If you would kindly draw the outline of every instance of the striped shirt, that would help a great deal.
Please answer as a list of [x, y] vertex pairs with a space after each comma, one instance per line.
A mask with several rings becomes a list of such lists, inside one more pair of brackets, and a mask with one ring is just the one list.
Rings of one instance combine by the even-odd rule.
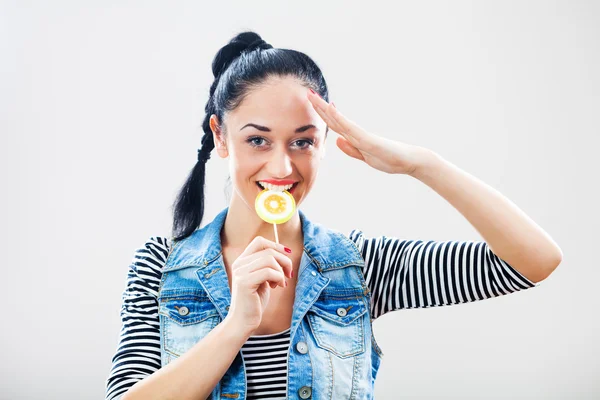
[[[534, 283], [492, 252], [485, 241], [435, 241], [409, 240], [385, 236], [366, 237], [361, 230], [353, 229], [347, 237], [354, 242], [365, 261], [363, 272], [366, 282], [372, 293], [371, 320], [395, 310], [451, 305], [493, 298], [537, 286], [541, 283]], [[137, 249], [129, 266], [120, 314], [122, 322], [118, 345], [112, 359], [112, 366], [106, 381], [105, 399], [118, 399], [134, 384], [161, 368], [158, 304], [158, 290], [162, 272], [170, 247], [169, 238], [154, 235]], [[248, 399], [285, 399], [287, 376], [287, 353], [290, 343], [290, 329], [275, 334], [250, 337], [240, 350], [247, 369], [247, 385]]]
[[286, 399], [287, 367], [287, 354], [290, 343], [290, 327], [285, 330], [276, 334], [251, 336], [242, 347], [241, 351], [246, 369], [247, 385], [247, 399]]

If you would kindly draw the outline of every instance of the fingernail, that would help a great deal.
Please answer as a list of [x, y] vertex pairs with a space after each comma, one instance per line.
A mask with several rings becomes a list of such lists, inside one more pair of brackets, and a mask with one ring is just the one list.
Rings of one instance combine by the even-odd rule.
[[293, 279], [294, 274], [293, 269], [291, 272], [291, 276]]
[[317, 95], [318, 96], [322, 99], [323, 99], [321, 95], [313, 90], [314, 89], [310, 88], [309, 89], [312, 93]]
[[291, 249], [290, 249], [286, 247], [284, 247], [284, 249], [287, 253], [291, 253]]

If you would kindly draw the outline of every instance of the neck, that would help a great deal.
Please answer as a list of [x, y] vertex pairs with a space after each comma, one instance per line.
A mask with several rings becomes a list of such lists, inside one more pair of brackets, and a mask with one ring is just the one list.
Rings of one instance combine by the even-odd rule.
[[[246, 248], [251, 241], [257, 236], [261, 236], [271, 241], [276, 242], [273, 224], [268, 223], [264, 221], [257, 215], [255, 210], [235, 196], [232, 197], [221, 234], [222, 247], [235, 248], [242, 250]], [[277, 234], [280, 244], [296, 247], [297, 242], [303, 245], [303, 235], [300, 217], [297, 209], [291, 219], [284, 223], [277, 225]]]

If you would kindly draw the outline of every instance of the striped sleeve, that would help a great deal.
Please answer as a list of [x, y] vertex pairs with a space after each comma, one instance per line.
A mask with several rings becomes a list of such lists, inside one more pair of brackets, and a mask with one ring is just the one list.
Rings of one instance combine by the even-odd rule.
[[157, 295], [162, 272], [169, 250], [169, 238], [153, 236], [135, 251], [133, 259], [130, 263], [126, 280], [126, 286], [122, 294], [122, 302], [120, 314], [122, 323], [117, 348], [112, 359], [112, 366], [108, 377], [105, 383], [105, 400], [120, 399], [129, 388], [139, 381], [150, 375], [161, 367], [159, 323]]
[[391, 311], [413, 308], [424, 308], [472, 302], [500, 296], [537, 286], [542, 282], [534, 283], [493, 253], [485, 241], [440, 241], [402, 240], [398, 238], [382, 236], [376, 237], [366, 237], [359, 229], [353, 229], [348, 236], [354, 242], [365, 261], [363, 272], [366, 282], [372, 292], [372, 320]]

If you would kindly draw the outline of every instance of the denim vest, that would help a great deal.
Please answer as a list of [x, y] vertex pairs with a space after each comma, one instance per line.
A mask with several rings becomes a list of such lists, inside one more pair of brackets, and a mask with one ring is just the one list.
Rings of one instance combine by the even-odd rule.
[[[371, 294], [363, 275], [364, 260], [353, 242], [341, 233], [310, 222], [298, 208], [304, 237], [304, 247], [298, 274], [291, 325], [288, 358], [287, 399], [373, 399], [375, 378], [383, 355], [373, 336], [370, 314]], [[232, 298], [223, 261], [220, 234], [228, 210], [228, 206], [208, 224], [181, 241], [173, 242], [163, 272], [158, 294], [160, 329], [160, 349], [162, 367], [190, 349], [226, 317]], [[241, 352], [236, 357], [209, 397], [210, 400], [232, 399], [247, 399], [245, 367]]]

